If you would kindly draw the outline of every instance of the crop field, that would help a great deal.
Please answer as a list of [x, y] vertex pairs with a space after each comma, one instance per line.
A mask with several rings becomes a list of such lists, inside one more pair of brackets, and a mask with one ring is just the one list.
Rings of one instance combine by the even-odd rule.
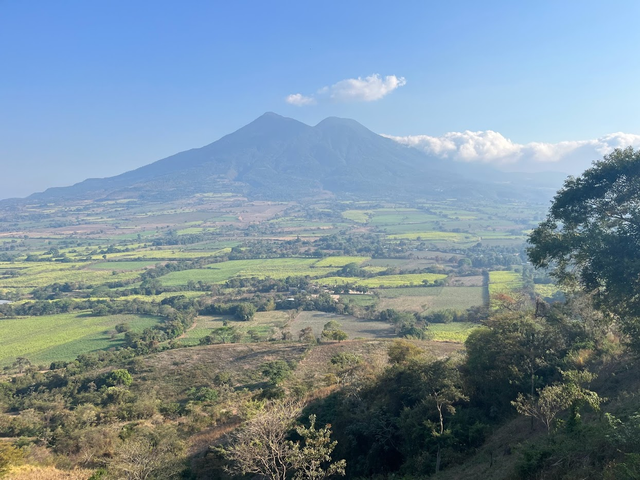
[[[193, 298], [203, 296], [206, 292], [196, 291], [181, 291], [177, 292], [165, 292], [155, 295], [129, 295], [118, 297], [118, 301], [125, 301], [138, 300], [148, 302], [159, 302], [166, 298], [177, 296], [184, 296], [188, 298]], [[106, 299], [106, 297], [90, 297], [90, 300]], [[134, 285], [130, 285], [129, 287], [136, 286]]]
[[384, 289], [376, 290], [381, 298], [395, 298], [417, 296], [415, 297], [439, 296], [444, 288], [443, 286], [435, 286], [427, 287], [422, 286], [418, 287], [403, 287], [388, 289]]
[[46, 316], [4, 319], [0, 320], [0, 365], [9, 365], [18, 357], [26, 357], [34, 364], [46, 364], [56, 360], [71, 361], [80, 354], [122, 345], [124, 334], [116, 334], [111, 339], [113, 327], [121, 323], [128, 323], [133, 331], [141, 331], [159, 323], [161, 318], [151, 316], [135, 315], [119, 315], [99, 317], [93, 317], [84, 312]]
[[315, 266], [317, 259], [301, 258], [283, 258], [279, 259], [235, 260], [210, 265], [202, 269], [196, 269], [173, 272], [161, 278], [163, 285], [167, 286], [186, 285], [190, 280], [211, 283], [222, 283], [233, 277], [257, 277], [262, 278], [269, 277], [279, 279], [291, 276], [305, 276], [318, 277], [334, 272], [335, 268]]
[[484, 304], [484, 300], [483, 287], [466, 287], [428, 287], [384, 289], [378, 290], [381, 298], [379, 308], [384, 309], [391, 308], [396, 310], [422, 313], [426, 311], [434, 311], [448, 309], [462, 311], [475, 306], [480, 306]]
[[342, 211], [342, 216], [347, 219], [359, 223], [367, 223], [370, 218], [370, 212], [361, 210], [348, 210], [343, 212]]
[[476, 306], [481, 306], [485, 303], [484, 296], [484, 287], [470, 286], [468, 287], [465, 286], [461, 287], [444, 287], [440, 295], [434, 298], [431, 308], [433, 310], [453, 309], [454, 310], [464, 310]]
[[372, 217], [370, 223], [374, 225], [408, 224], [425, 223], [441, 220], [440, 217], [428, 213], [413, 209], [405, 209], [399, 208], [397, 209], [380, 209], [373, 211]]
[[150, 267], [154, 266], [157, 262], [149, 261], [122, 261], [120, 262], [105, 262], [95, 263], [88, 266], [89, 269], [95, 270], [118, 271], [130, 271], [141, 270]]
[[329, 321], [334, 320], [342, 325], [342, 330], [348, 334], [349, 339], [362, 338], [384, 338], [395, 337], [393, 326], [388, 323], [377, 321], [360, 319], [350, 316], [339, 315], [314, 311], [304, 311], [299, 313], [295, 319], [290, 325], [290, 330], [295, 339], [299, 331], [307, 327], [312, 327], [315, 335], [320, 336], [324, 326]]
[[158, 249], [154, 250], [139, 250], [130, 252], [116, 253], [108, 255], [108, 259], [119, 259], [117, 260], [128, 259], [135, 260], [146, 259], [158, 261], [165, 260], [186, 260], [205, 257], [213, 257], [223, 255], [229, 252], [229, 250], [223, 249], [219, 249], [212, 251], [185, 251], [181, 249], [170, 250], [168, 249]]
[[359, 277], [349, 277], [331, 276], [329, 277], [324, 277], [314, 280], [314, 283], [321, 285], [334, 286], [334, 285], [355, 284], [362, 279]]
[[132, 279], [139, 275], [134, 272], [120, 272], [116, 275], [113, 275], [111, 270], [93, 270], [86, 268], [86, 264], [60, 263], [55, 263], [51, 262], [43, 263], [39, 263], [23, 262], [7, 269], [16, 271], [17, 275], [4, 275], [0, 276], [0, 288], [10, 288], [43, 287], [54, 283], [79, 282], [95, 285], [100, 285], [109, 282]]
[[451, 242], [455, 243], [479, 241], [479, 237], [469, 234], [450, 232], [430, 231], [428, 232], [415, 232], [402, 234], [390, 235], [389, 238], [394, 239], [401, 239], [425, 241], [436, 242]]
[[489, 294], [492, 295], [499, 293], [507, 293], [522, 288], [523, 283], [521, 274], [513, 271], [489, 271]]
[[210, 333], [212, 329], [222, 327], [225, 319], [229, 320], [229, 317], [215, 316], [199, 316], [196, 320], [196, 326], [184, 333], [178, 341], [180, 345], [190, 346], [199, 345], [200, 339], [205, 337]]
[[354, 256], [337, 256], [333, 257], [326, 257], [321, 260], [317, 261], [314, 265], [316, 267], [342, 267], [348, 264], [355, 263], [359, 265], [366, 261], [372, 260], [370, 257]]
[[432, 339], [435, 341], [448, 342], [464, 343], [472, 330], [480, 326], [477, 324], [466, 322], [454, 322], [445, 324], [442, 323], [429, 325], [429, 330], [433, 335]]
[[442, 274], [425, 273], [421, 274], [388, 275], [364, 279], [360, 279], [356, 284], [369, 287], [396, 287], [420, 285], [425, 281], [432, 283], [437, 280], [441, 280], [446, 279], [447, 275]]
[[367, 306], [375, 304], [379, 300], [375, 296], [368, 294], [345, 294], [340, 296], [341, 301], [348, 304], [352, 303], [359, 306]]

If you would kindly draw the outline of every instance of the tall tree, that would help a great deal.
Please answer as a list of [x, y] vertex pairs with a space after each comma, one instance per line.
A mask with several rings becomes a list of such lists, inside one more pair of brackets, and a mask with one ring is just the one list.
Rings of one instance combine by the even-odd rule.
[[634, 348], [640, 349], [640, 150], [634, 151], [631, 147], [624, 150], [618, 149], [596, 162], [578, 178], [569, 177], [555, 197], [546, 220], [537, 227], [530, 236], [528, 254], [533, 264], [538, 267], [551, 267], [553, 274], [561, 284], [581, 289], [593, 295], [597, 305], [617, 317]]

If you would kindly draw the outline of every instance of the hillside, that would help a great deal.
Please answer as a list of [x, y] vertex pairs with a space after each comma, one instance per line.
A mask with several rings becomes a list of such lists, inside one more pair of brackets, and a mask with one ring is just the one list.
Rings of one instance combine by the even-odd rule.
[[471, 165], [435, 159], [415, 149], [403, 146], [390, 139], [380, 136], [353, 120], [330, 117], [312, 127], [295, 120], [272, 113], [266, 113], [250, 124], [206, 146], [182, 152], [117, 176], [103, 179], [89, 179], [69, 187], [48, 189], [29, 198], [39, 200], [67, 200], [117, 198], [135, 198], [153, 200], [171, 200], [201, 193], [222, 192], [238, 192], [255, 198], [290, 199], [325, 192], [363, 196], [372, 198], [414, 196], [426, 198], [522, 198], [546, 200], [559, 184], [558, 179], [534, 174], [508, 174], [483, 165]]

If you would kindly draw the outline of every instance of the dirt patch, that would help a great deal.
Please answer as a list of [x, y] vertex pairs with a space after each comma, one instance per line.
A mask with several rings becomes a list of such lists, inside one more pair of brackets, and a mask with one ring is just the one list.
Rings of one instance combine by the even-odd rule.
[[426, 296], [422, 297], [416, 296], [405, 296], [407, 297], [387, 298], [382, 298], [380, 302], [380, 310], [389, 309], [394, 309], [400, 311], [421, 313], [429, 309], [433, 304], [434, 296]]

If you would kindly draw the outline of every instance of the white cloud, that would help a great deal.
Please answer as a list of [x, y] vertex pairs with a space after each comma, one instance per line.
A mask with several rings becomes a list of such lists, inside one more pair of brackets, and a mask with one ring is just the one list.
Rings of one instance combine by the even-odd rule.
[[406, 85], [406, 81], [404, 77], [398, 77], [394, 75], [387, 76], [383, 78], [378, 74], [369, 75], [371, 76], [346, 79], [340, 81], [330, 86], [326, 86], [319, 89], [316, 96], [305, 96], [299, 93], [289, 95], [284, 99], [287, 103], [298, 106], [313, 105], [317, 103], [316, 98], [324, 99], [328, 98], [333, 101], [340, 102], [369, 102], [379, 100], [398, 88]]
[[284, 100], [291, 105], [300, 106], [315, 105], [316, 101], [313, 97], [305, 96], [299, 93], [295, 93], [297, 94], [292, 94], [288, 95]]
[[461, 161], [490, 163], [514, 169], [537, 170], [552, 169], [570, 173], [582, 171], [592, 161], [600, 158], [617, 148], [632, 146], [636, 148], [640, 147], [640, 135], [617, 132], [593, 140], [565, 141], [554, 143], [531, 142], [526, 144], [515, 143], [498, 132], [488, 130], [480, 131], [449, 132], [441, 136], [420, 135], [399, 137], [383, 135], [402, 144], [417, 148], [431, 155]]
[[378, 74], [374, 74], [364, 78], [360, 77], [356, 78], [342, 80], [329, 87], [325, 87], [319, 92], [324, 93], [328, 93], [331, 99], [340, 102], [355, 102], [362, 101], [367, 102], [379, 100], [399, 87], [406, 85], [406, 81], [404, 77], [397, 77], [394, 75], [387, 76], [383, 78]]

